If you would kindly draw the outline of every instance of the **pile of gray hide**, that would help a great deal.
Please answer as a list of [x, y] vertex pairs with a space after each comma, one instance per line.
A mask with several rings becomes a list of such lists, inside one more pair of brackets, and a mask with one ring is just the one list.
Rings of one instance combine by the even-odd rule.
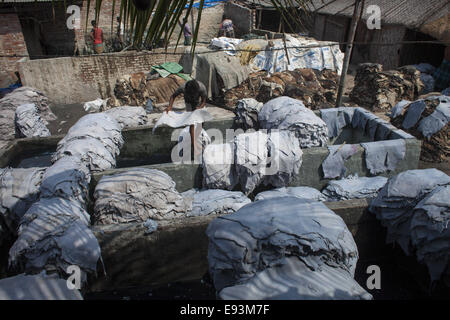
[[284, 187], [266, 191], [261, 192], [256, 195], [255, 201], [268, 199], [280, 197], [297, 197], [297, 198], [313, 200], [318, 201], [327, 201], [327, 197], [318, 190], [314, 188], [310, 187], [301, 186], [299, 187]]
[[48, 102], [48, 98], [39, 91], [29, 87], [21, 87], [6, 95], [0, 101], [0, 110], [3, 110], [0, 114], [0, 148], [7, 143], [6, 142], [15, 138], [15, 114], [18, 107], [25, 104], [35, 104], [36, 107], [44, 125], [48, 125], [48, 122], [56, 119], [56, 117], [49, 108]]
[[263, 103], [256, 100], [252, 98], [245, 98], [238, 101], [236, 105], [235, 111], [236, 117], [236, 123], [241, 125], [245, 129], [251, 129], [259, 130], [258, 115], [263, 106]]
[[206, 147], [203, 154], [203, 187], [213, 189], [223, 189], [232, 190], [236, 185], [240, 184], [242, 191], [246, 194], [250, 194], [258, 185], [271, 185], [275, 187], [283, 187], [288, 185], [295, 175], [297, 175], [302, 163], [302, 152], [300, 148], [298, 140], [293, 132], [286, 130], [281, 131], [272, 131], [267, 134], [261, 131], [240, 134], [235, 137], [233, 142], [224, 144], [211, 144]]
[[65, 156], [70, 155], [78, 158], [88, 167], [90, 171], [102, 171], [116, 166], [116, 156], [120, 153], [120, 149], [124, 142], [121, 132], [122, 129], [120, 124], [110, 116], [104, 113], [87, 114], [79, 119], [76, 124], [71, 127], [65, 137], [58, 142], [57, 149], [52, 160], [56, 161]]
[[20, 138], [31, 137], [43, 137], [51, 135], [44, 122], [41, 118], [40, 114], [35, 104], [25, 104], [18, 106], [15, 112], [15, 123], [16, 137]]
[[40, 187], [45, 168], [19, 168], [15, 169], [9, 168], [0, 169], [0, 219], [2, 223], [7, 229], [9, 233], [16, 234], [19, 223], [23, 215], [35, 201], [39, 200]]
[[197, 216], [232, 213], [252, 201], [242, 193], [223, 190], [199, 190], [193, 189], [180, 193], [175, 189], [176, 185], [170, 176], [159, 170], [144, 168], [137, 168], [116, 174], [102, 177], [96, 187], [94, 194], [95, 201], [94, 212], [94, 224], [106, 224], [136, 222], [146, 222], [150, 220], [164, 220], [182, 217]]
[[328, 139], [328, 131], [326, 123], [319, 117], [315, 115], [313, 111], [305, 107], [303, 103], [299, 100], [284, 96], [270, 100], [265, 103], [258, 114], [258, 120], [261, 129], [273, 130], [274, 129], [292, 131], [298, 139], [301, 148], [318, 147], [327, 145]]
[[355, 175], [339, 180], [334, 180], [330, 181], [326, 187], [322, 192], [325, 197], [326, 195], [327, 201], [338, 201], [354, 199], [373, 198], [377, 197], [379, 190], [387, 183], [387, 178], [381, 176], [371, 177], [359, 177]]
[[126, 128], [135, 127], [147, 124], [148, 118], [145, 109], [141, 107], [127, 106], [118, 107], [112, 108], [103, 113], [110, 116], [117, 121], [120, 125], [122, 129]]
[[284, 197], [257, 201], [242, 208], [233, 214], [219, 217], [212, 221], [208, 227], [207, 234], [209, 238], [208, 261], [210, 274], [220, 298], [227, 299], [372, 299], [370, 295], [353, 279], [358, 257], [358, 250], [351, 234], [342, 219], [322, 203], [293, 197]]
[[[88, 188], [92, 172], [112, 168], [115, 164], [115, 157], [119, 152], [123, 142], [121, 127], [117, 121], [105, 114], [91, 114], [83, 117], [71, 128], [67, 134], [58, 144], [57, 151], [53, 159], [53, 165], [46, 169], [41, 178], [39, 199], [27, 209], [22, 210], [18, 231], [18, 238], [10, 249], [9, 264], [27, 273], [37, 273], [49, 267], [56, 270], [63, 278], [69, 265], [78, 265], [82, 272], [82, 280], [86, 281], [86, 273], [96, 271], [101, 252], [98, 241], [90, 229], [90, 217], [86, 210], [88, 198]], [[21, 179], [19, 183], [29, 186], [27, 182]]]
[[426, 169], [422, 170], [409, 170], [401, 173], [389, 179], [387, 183], [372, 202], [369, 208], [387, 229], [387, 243], [398, 243], [407, 255], [415, 254], [419, 262], [425, 263], [428, 268], [431, 280], [439, 280], [444, 273], [450, 274], [450, 230], [449, 226], [450, 220], [450, 177], [437, 169]]

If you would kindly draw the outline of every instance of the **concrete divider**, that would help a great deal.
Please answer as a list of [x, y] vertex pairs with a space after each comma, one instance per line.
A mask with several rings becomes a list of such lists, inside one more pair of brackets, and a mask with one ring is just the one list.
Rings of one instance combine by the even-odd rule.
[[[153, 234], [145, 234], [146, 229], [142, 223], [133, 223], [117, 225], [93, 226], [92, 229], [100, 244], [106, 273], [106, 277], [100, 272], [98, 277], [92, 277], [89, 281], [89, 291], [102, 291], [143, 285], [155, 286], [172, 282], [199, 279], [208, 271], [207, 255], [208, 249], [208, 239], [205, 232], [210, 222], [218, 216], [210, 216], [181, 218], [170, 221], [158, 221], [159, 227]], [[347, 200], [349, 201], [331, 202], [325, 203], [328, 207], [343, 218], [352, 233], [357, 244], [361, 259], [368, 257], [372, 258], [382, 254], [385, 238], [385, 232], [377, 220], [367, 210], [368, 200]]]

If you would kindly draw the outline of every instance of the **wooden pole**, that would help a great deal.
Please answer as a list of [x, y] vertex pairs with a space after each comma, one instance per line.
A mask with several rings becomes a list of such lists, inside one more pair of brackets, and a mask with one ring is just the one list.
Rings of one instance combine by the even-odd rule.
[[346, 75], [352, 51], [356, 30], [359, 21], [360, 13], [363, 9], [361, 3], [362, 5], [363, 0], [355, 0], [353, 17], [351, 22], [350, 31], [347, 42], [343, 65], [340, 78], [338, 92], [336, 102], [336, 107], [340, 107], [343, 93], [344, 89]]

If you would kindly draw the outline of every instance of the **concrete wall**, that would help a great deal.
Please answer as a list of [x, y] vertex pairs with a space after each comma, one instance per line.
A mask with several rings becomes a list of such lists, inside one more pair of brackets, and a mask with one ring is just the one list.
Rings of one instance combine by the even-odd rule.
[[[208, 270], [207, 256], [208, 248], [208, 238], [205, 233], [208, 225], [216, 216], [181, 218], [170, 221], [159, 221], [157, 230], [151, 234], [145, 234], [146, 230], [142, 223], [131, 223], [119, 225], [93, 226], [92, 229], [100, 244], [107, 278], [100, 271], [98, 277], [90, 277], [88, 291], [102, 291], [137, 286], [166, 284], [171, 282], [201, 279]], [[381, 255], [384, 247], [385, 232], [379, 223], [367, 210], [368, 204], [367, 200], [356, 200], [324, 203], [343, 219], [353, 236], [358, 247], [360, 259], [373, 258]]]
[[[18, 16], [16, 13], [9, 13], [5, 14], [0, 14], [0, 73], [6, 73], [18, 71], [18, 61], [24, 56], [28, 56], [28, 53]], [[12, 56], [17, 55], [17, 58]], [[11, 57], [4, 57], [9, 56]]]
[[93, 100], [100, 97], [105, 98], [109, 97], [114, 91], [115, 82], [121, 76], [137, 72], [150, 72], [151, 66], [167, 62], [178, 62], [183, 51], [183, 47], [177, 48], [177, 54], [165, 54], [163, 49], [157, 49], [151, 52], [134, 52], [116, 53], [78, 57], [65, 57], [49, 59], [30, 60], [20, 63], [19, 67], [23, 85], [33, 87], [43, 92], [52, 101], [56, 103], [65, 104], [78, 103]]
[[224, 14], [230, 18], [233, 22], [235, 29], [236, 36], [238, 36], [246, 34], [251, 33], [254, 28], [255, 20], [255, 10], [250, 9], [236, 3], [230, 1], [225, 4]]

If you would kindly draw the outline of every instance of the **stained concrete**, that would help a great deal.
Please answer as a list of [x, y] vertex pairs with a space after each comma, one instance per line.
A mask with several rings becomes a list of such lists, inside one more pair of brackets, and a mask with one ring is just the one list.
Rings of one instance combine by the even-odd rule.
[[[145, 234], [146, 230], [142, 223], [133, 223], [118, 225], [94, 226], [92, 229], [100, 244], [107, 277], [100, 272], [98, 278], [92, 277], [89, 282], [89, 291], [103, 291], [134, 286], [157, 285], [173, 282], [200, 279], [208, 270], [207, 256], [208, 248], [208, 239], [205, 232], [208, 225], [216, 216], [195, 217], [181, 218], [170, 221], [159, 221], [157, 230], [151, 234]], [[365, 198], [345, 201], [325, 203], [329, 208], [342, 217], [351, 232], [357, 244], [361, 259], [381, 255], [384, 246], [385, 232], [377, 220], [367, 211], [368, 202]]]
[[[177, 184], [177, 190], [182, 192], [195, 187], [201, 187], [201, 167], [197, 164], [186, 164], [180, 165], [171, 163], [171, 151], [177, 144], [178, 133], [182, 130], [165, 127], [160, 127], [152, 134], [153, 125], [148, 125], [123, 130], [122, 134], [125, 142], [117, 161], [117, 169], [108, 170], [95, 175], [91, 187], [95, 187], [96, 182], [103, 175], [123, 171], [121, 168], [141, 166], [162, 170], [171, 176]], [[56, 145], [63, 135], [40, 138], [17, 139], [10, 144], [8, 148], [0, 151], [0, 167], [17, 164], [19, 160], [34, 155], [56, 150]], [[317, 147], [313, 148], [303, 149], [303, 163], [298, 174], [289, 186], [310, 186], [320, 190], [328, 183], [329, 179], [323, 179], [321, 164], [327, 156], [329, 151], [326, 147]], [[389, 177], [406, 170], [418, 168], [421, 145], [421, 141], [414, 138], [406, 140], [406, 153], [405, 158], [401, 160], [394, 171], [381, 175]], [[234, 135], [227, 134], [227, 129], [235, 129], [232, 113], [224, 113], [220, 118], [203, 124], [205, 130], [216, 129], [216, 133], [222, 136], [226, 143], [232, 139]], [[339, 136], [330, 141], [330, 144], [357, 144], [370, 141], [367, 133], [346, 126]], [[369, 172], [366, 166], [363, 148], [358, 145], [358, 152], [345, 162], [348, 174], [357, 174], [361, 176], [368, 176]]]

